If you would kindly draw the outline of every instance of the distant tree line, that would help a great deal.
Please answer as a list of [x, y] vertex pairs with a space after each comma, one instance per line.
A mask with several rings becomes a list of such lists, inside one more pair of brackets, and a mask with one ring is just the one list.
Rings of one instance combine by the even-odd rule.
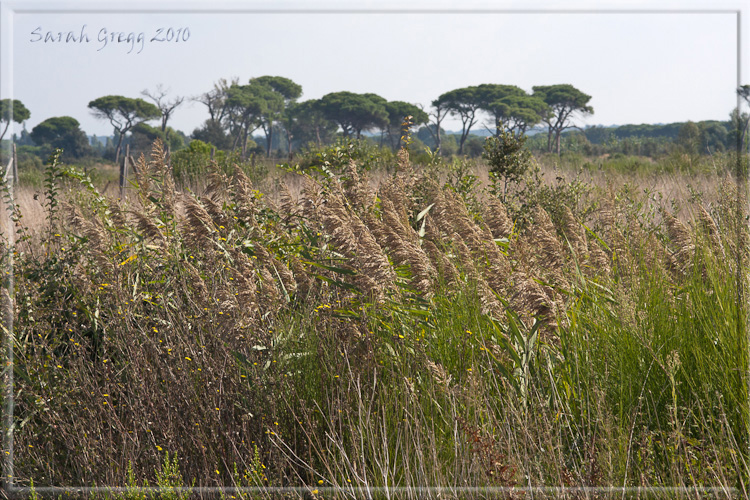
[[423, 126], [433, 138], [436, 150], [442, 150], [442, 123], [449, 116], [459, 119], [462, 125], [457, 153], [462, 154], [472, 129], [481, 123], [497, 136], [504, 130], [520, 136], [541, 122], [548, 126], [548, 151], [559, 147], [560, 133], [573, 126], [575, 114], [589, 114], [594, 112], [588, 104], [590, 97], [569, 84], [534, 87], [531, 95], [514, 85], [484, 84], [451, 90], [435, 99], [428, 110], [403, 101], [391, 101], [372, 93], [360, 94], [344, 91], [330, 93], [319, 99], [297, 102], [302, 93], [302, 87], [283, 77], [262, 76], [241, 85], [238, 80], [219, 80], [212, 89], [195, 99], [208, 107], [209, 117], [191, 136], [224, 149], [242, 148], [243, 157], [247, 152], [247, 141], [254, 131], [261, 129], [266, 139], [265, 154], [271, 156], [274, 130], [284, 136], [288, 153], [310, 142], [321, 144], [331, 142], [336, 135], [360, 138], [364, 132], [380, 132], [380, 141], [396, 149], [401, 145], [401, 125], [407, 117], [414, 126]]
[[[583, 144], [592, 155], [619, 146], [632, 150], [630, 154], [654, 155], [664, 151], [666, 143], [678, 143], [692, 152], [700, 154], [730, 149], [738, 135], [747, 133], [749, 116], [734, 111], [728, 122], [708, 122], [659, 125], [627, 125], [614, 128], [595, 127], [582, 129], [575, 123], [578, 118], [592, 114], [591, 97], [570, 84], [534, 86], [531, 94], [514, 85], [489, 83], [450, 90], [433, 99], [428, 108], [401, 101], [390, 101], [374, 93], [332, 92], [320, 98], [301, 101], [302, 86], [287, 78], [267, 75], [253, 78], [243, 84], [238, 79], [217, 81], [212, 89], [191, 99], [206, 106], [208, 118], [188, 136], [167, 125], [175, 110], [188, 99], [181, 96], [171, 97], [161, 84], [154, 90], [143, 90], [140, 98], [111, 95], [99, 97], [87, 104], [91, 114], [113, 126], [114, 135], [102, 141], [90, 141], [75, 118], [67, 116], [48, 118], [28, 132], [24, 129], [15, 141], [42, 157], [54, 148], [63, 148], [68, 159], [99, 155], [118, 162], [125, 144], [137, 150], [146, 150], [154, 139], [161, 138], [172, 151], [183, 148], [194, 138], [221, 150], [237, 152], [242, 159], [251, 154], [288, 156], [310, 144], [320, 146], [334, 142], [337, 137], [360, 138], [365, 136], [396, 151], [401, 145], [404, 121], [417, 128], [414, 139], [440, 154], [481, 155], [483, 136], [499, 137], [504, 133], [519, 137], [540, 129], [547, 133], [537, 133], [527, 144], [535, 150], [560, 153], [563, 144]], [[4, 137], [11, 121], [22, 123], [30, 117], [30, 112], [19, 100], [0, 100], [0, 140]], [[443, 125], [448, 116], [461, 123], [461, 131], [455, 134], [446, 134]], [[750, 102], [750, 86], [739, 88], [740, 95]], [[157, 127], [147, 123], [158, 121]]]
[[[737, 134], [742, 125], [736, 118], [736, 112], [733, 112], [728, 121], [717, 121], [713, 120], [697, 122], [690, 121], [657, 125], [648, 124], [636, 125], [625, 125], [614, 127], [590, 127], [583, 130], [571, 131], [563, 135], [567, 150], [574, 149], [585, 155], [619, 154], [656, 157], [676, 152], [698, 155], [719, 153], [736, 150], [737, 142]], [[531, 140], [531, 144], [541, 148], [540, 141]]]
[[[457, 154], [463, 154], [471, 132], [481, 126], [498, 136], [503, 130], [519, 136], [542, 122], [548, 127], [548, 150], [559, 149], [561, 133], [572, 126], [575, 115], [594, 113], [588, 102], [592, 98], [569, 84], [534, 87], [532, 95], [515, 85], [485, 84], [455, 89], [438, 96], [426, 110], [420, 106], [402, 101], [389, 101], [375, 93], [332, 92], [319, 99], [300, 101], [302, 87], [288, 78], [277, 76], [260, 76], [243, 83], [238, 80], [219, 79], [212, 89], [192, 99], [205, 105], [209, 115], [206, 121], [192, 133], [190, 138], [201, 140], [223, 150], [238, 150], [242, 157], [262, 151], [269, 157], [283, 146], [286, 154], [312, 143], [320, 145], [332, 142], [337, 136], [359, 138], [365, 134], [379, 136], [379, 143], [398, 150], [402, 141], [402, 124], [408, 119], [410, 124], [424, 129], [432, 138], [435, 150], [442, 150], [444, 138], [443, 122], [449, 116], [460, 120], [462, 129], [457, 138]], [[95, 117], [109, 122], [114, 132], [114, 141], [105, 145], [113, 160], [118, 161], [124, 144], [141, 142], [158, 137], [180, 148], [188, 138], [169, 127], [168, 123], [174, 111], [187, 100], [183, 97], [168, 98], [168, 90], [159, 85], [155, 91], [144, 90], [141, 95], [147, 99], [113, 95], [101, 96], [87, 105]], [[78, 158], [95, 153], [96, 148], [86, 144], [79, 122], [71, 117], [52, 117], [41, 123], [30, 133], [24, 132], [20, 139], [43, 149], [63, 147], [69, 157]], [[5, 100], [0, 123], [6, 130], [11, 120], [22, 124], [31, 115], [20, 101]], [[253, 139], [257, 132], [263, 144], [260, 148]], [[147, 122], [160, 121], [159, 127], [151, 127]]]

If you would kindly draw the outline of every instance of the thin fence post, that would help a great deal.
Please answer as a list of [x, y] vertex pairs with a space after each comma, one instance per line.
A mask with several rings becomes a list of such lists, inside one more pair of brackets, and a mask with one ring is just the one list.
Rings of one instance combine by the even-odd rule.
[[215, 157], [216, 150], [215, 146], [212, 146], [210, 153], [210, 160], [213, 161]]

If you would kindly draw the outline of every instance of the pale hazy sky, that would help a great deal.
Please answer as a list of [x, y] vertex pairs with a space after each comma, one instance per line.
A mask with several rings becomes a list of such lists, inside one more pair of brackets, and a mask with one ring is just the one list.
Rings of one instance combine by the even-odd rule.
[[[374, 92], [388, 99], [429, 105], [439, 94], [459, 87], [489, 83], [514, 84], [530, 92], [534, 85], [569, 83], [590, 95], [595, 114], [580, 124], [664, 123], [691, 120], [725, 120], [736, 103], [737, 63], [737, 20], [733, 13], [443, 13], [431, 12], [409, 13], [250, 13], [241, 11], [217, 13], [136, 13], [125, 3], [121, 12], [65, 12], [72, 2], [59, 1], [56, 13], [25, 13], [16, 9], [13, 19], [12, 82], [14, 97], [23, 101], [32, 114], [27, 129], [52, 116], [72, 115], [87, 133], [111, 134], [111, 125], [92, 116], [86, 105], [95, 98], [111, 94], [140, 97], [140, 91], [162, 84], [174, 95], [195, 96], [210, 89], [218, 79], [238, 77], [243, 84], [253, 77], [268, 75], [286, 76], [303, 86], [302, 100], [321, 97], [332, 91]], [[177, 110], [169, 125], [189, 133], [209, 116], [204, 105], [198, 103], [187, 103]], [[48, 33], [71, 32], [77, 40], [83, 30], [90, 42], [56, 42], [34, 41]], [[187, 40], [156, 42], [153, 37], [169, 28], [190, 30]], [[135, 43], [111, 41], [111, 32], [134, 33]], [[488, 9], [509, 3], [487, 2]], [[100, 41], [106, 30], [108, 43]], [[143, 32], [143, 45], [136, 39]]]

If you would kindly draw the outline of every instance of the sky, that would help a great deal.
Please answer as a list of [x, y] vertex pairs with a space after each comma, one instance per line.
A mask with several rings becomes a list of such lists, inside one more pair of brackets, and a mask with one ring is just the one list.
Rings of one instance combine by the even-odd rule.
[[[594, 115], [576, 120], [580, 126], [715, 120], [726, 120], [736, 103], [737, 65], [737, 20], [733, 13], [608, 13], [604, 12], [572, 13], [421, 12], [415, 13], [376, 12], [288, 12], [266, 13], [251, 12], [149, 13], [130, 11], [127, 3], [120, 12], [65, 11], [69, 2], [59, 1], [56, 12], [15, 12], [13, 19], [11, 74], [13, 97], [22, 101], [31, 112], [27, 129], [52, 116], [73, 116], [88, 134], [110, 135], [113, 128], [105, 121], [95, 118], [87, 107], [89, 101], [105, 95], [141, 96], [141, 91], [163, 85], [171, 96], [185, 96], [187, 101], [175, 111], [169, 125], [189, 134], [208, 117], [207, 107], [190, 99], [210, 90], [219, 79], [238, 78], [241, 84], [256, 76], [273, 75], [288, 77], [303, 87], [302, 100], [319, 98], [332, 91], [373, 92], [389, 100], [407, 101], [429, 109], [430, 102], [451, 89], [486, 83], [514, 84], [531, 93], [534, 85], [569, 83], [591, 96]], [[459, 121], [444, 122], [445, 129], [460, 129]]]

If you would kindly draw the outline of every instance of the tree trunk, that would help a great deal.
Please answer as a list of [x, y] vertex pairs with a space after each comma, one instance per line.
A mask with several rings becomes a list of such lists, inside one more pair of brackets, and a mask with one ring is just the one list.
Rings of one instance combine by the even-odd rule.
[[556, 133], [556, 150], [558, 157], [560, 154], [561, 132], [561, 131], [562, 130], [557, 130]]
[[548, 153], [551, 153], [552, 151], [552, 136], [553, 130], [551, 126], [548, 129]]
[[118, 130], [119, 134], [119, 138], [118, 143], [116, 149], [116, 154], [115, 163], [118, 163], [121, 150], [121, 146], [123, 141], [124, 135], [124, 133]]
[[458, 154], [461, 155], [463, 154], [463, 150], [464, 144], [468, 137], [468, 132], [463, 132], [460, 141], [459, 151], [458, 149]]
[[273, 137], [273, 124], [270, 124], [269, 127], [267, 134], [267, 157], [271, 156], [272, 143]]
[[125, 191], [126, 180], [128, 173], [128, 162], [130, 149], [128, 144], [126, 147], [126, 153], [120, 166], [119, 186], [120, 194], [120, 199], [124, 199]]
[[232, 146], [232, 150], [236, 149], [239, 143], [241, 135], [245, 128], [244, 124], [241, 124], [237, 133], [234, 138], [234, 140]]
[[0, 134], [0, 140], [2, 140], [2, 139], [6, 133], [8, 129], [10, 124], [10, 120], [8, 120], [3, 130], [2, 134]]

